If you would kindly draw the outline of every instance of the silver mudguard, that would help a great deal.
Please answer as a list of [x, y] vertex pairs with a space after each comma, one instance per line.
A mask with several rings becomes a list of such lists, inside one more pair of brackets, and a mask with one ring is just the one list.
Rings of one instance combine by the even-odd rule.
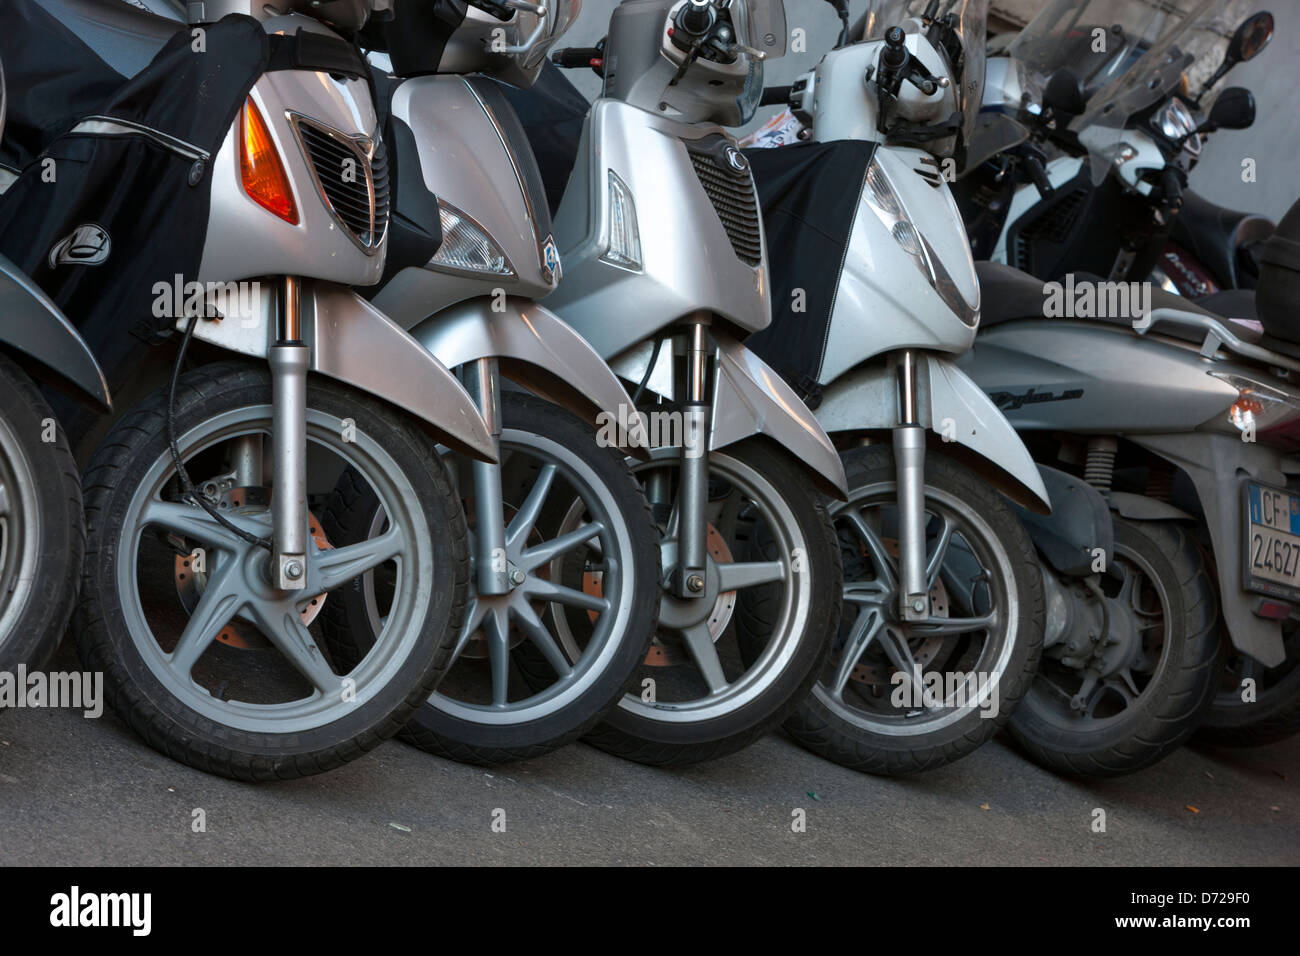
[[[961, 444], [993, 468], [992, 482], [1011, 499], [1035, 512], [1050, 513], [1050, 500], [1037, 467], [1018, 435], [985, 393], [949, 359], [926, 353], [917, 353], [918, 421], [948, 441]], [[894, 373], [882, 362], [861, 366], [836, 379], [823, 390], [823, 400], [817, 410], [817, 418], [828, 433], [894, 428], [897, 423], [897, 397]]]
[[110, 393], [102, 371], [93, 354], [80, 335], [58, 308], [14, 263], [0, 254], [0, 344], [11, 347], [46, 367], [106, 410], [111, 408]]
[[[304, 283], [301, 303], [305, 343], [311, 347], [311, 370], [372, 394], [429, 423], [453, 449], [487, 462], [497, 462], [494, 442], [475, 403], [452, 373], [417, 341], [369, 303], [344, 286], [318, 281]], [[228, 316], [220, 321], [199, 321], [193, 337], [242, 354], [266, 358], [275, 327], [275, 296], [256, 293], [250, 313]], [[180, 319], [177, 326], [183, 328], [186, 320]]]
[[469, 299], [443, 310], [412, 328], [411, 335], [449, 369], [480, 358], [493, 357], [501, 359], [503, 375], [593, 423], [600, 412], [612, 414], [617, 421], [631, 409], [630, 397], [604, 360], [579, 334], [550, 311], [528, 298], [506, 297], [504, 311], [494, 311], [492, 298]]
[[783, 379], [745, 346], [715, 326], [710, 333], [719, 350], [710, 449], [716, 450], [757, 434], [766, 435], [787, 449], [811, 474], [823, 491], [841, 500], [847, 500], [847, 482], [839, 454], [816, 417]]

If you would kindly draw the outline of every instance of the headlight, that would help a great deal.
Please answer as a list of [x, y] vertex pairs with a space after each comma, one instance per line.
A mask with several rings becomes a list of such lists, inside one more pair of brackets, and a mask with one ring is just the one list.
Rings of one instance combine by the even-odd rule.
[[600, 258], [607, 263], [634, 271], [640, 271], [642, 267], [641, 252], [635, 205], [630, 191], [626, 184], [611, 170], [608, 174], [608, 193], [609, 233], [606, 251]]
[[886, 229], [910, 256], [932, 286], [935, 282], [935, 275], [933, 267], [921, 238], [893, 188], [888, 177], [873, 158], [868, 168], [863, 193], [863, 200]]
[[1159, 115], [1158, 127], [1165, 137], [1176, 142], [1194, 133], [1196, 128], [1196, 122], [1191, 113], [1181, 100], [1175, 98], [1170, 100]]
[[1209, 374], [1238, 390], [1238, 397], [1228, 409], [1227, 414], [1228, 421], [1243, 433], [1251, 431], [1257, 432], [1276, 427], [1300, 416], [1300, 395], [1284, 391], [1270, 384], [1256, 381], [1238, 374], [1211, 370]]
[[438, 202], [443, 240], [431, 261], [432, 265], [460, 271], [505, 276], [515, 276], [514, 271], [504, 253], [484, 230], [462, 211], [439, 198]]

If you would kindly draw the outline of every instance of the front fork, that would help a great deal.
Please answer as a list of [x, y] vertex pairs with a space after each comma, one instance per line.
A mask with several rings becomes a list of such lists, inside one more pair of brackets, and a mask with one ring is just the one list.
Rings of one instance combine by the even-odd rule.
[[[273, 586], [286, 590], [304, 589], [307, 582], [307, 544], [309, 525], [306, 484], [306, 392], [311, 353], [301, 336], [300, 289], [297, 278], [286, 276], [283, 281], [281, 308], [277, 321], [276, 343], [267, 351], [272, 378], [272, 438], [275, 485], [271, 500], [273, 531], [273, 548], [270, 572]], [[250, 473], [260, 469], [260, 442], [239, 448], [237, 468]]]
[[499, 362], [494, 356], [474, 360], [462, 368], [463, 384], [478, 406], [494, 442], [499, 463], [488, 463], [476, 460], [471, 465], [475, 503], [475, 584], [478, 594], [507, 594], [517, 582], [512, 581], [507, 555], [500, 458], [501, 412]]
[[905, 621], [926, 620], [929, 616], [929, 589], [926, 571], [926, 526], [924, 465], [926, 448], [926, 428], [918, 421], [916, 356], [911, 350], [904, 350], [897, 359], [896, 370], [898, 401], [898, 424], [893, 431], [893, 447], [896, 467], [897, 507], [899, 515], [899, 612]]

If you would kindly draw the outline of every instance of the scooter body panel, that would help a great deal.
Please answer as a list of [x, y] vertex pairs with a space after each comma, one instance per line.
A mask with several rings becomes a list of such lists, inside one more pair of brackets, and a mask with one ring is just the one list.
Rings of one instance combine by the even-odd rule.
[[1127, 328], [1098, 321], [1033, 319], [999, 324], [982, 332], [971, 350], [956, 361], [959, 367], [989, 396], [1015, 428], [1022, 430], [1055, 430], [1089, 434], [1134, 434], [1190, 430], [1224, 413], [1238, 395], [1237, 388], [1208, 374], [1214, 366], [1190, 344], [1150, 335], [1146, 338]]
[[978, 281], [956, 205], [934, 159], [920, 149], [883, 147], [876, 150], [872, 161], [887, 180], [924, 246], [925, 261], [936, 276], [932, 284], [921, 262], [901, 246], [864, 198], [860, 196], [831, 316], [821, 372], [821, 381], [831, 381], [864, 361], [882, 353], [909, 348], [958, 353], [971, 347], [978, 323], [980, 296]]
[[[769, 285], [765, 260], [751, 266], [739, 257], [693, 165], [686, 144], [729, 137], [721, 127], [687, 124], [657, 116], [617, 100], [599, 98], [593, 105], [584, 128], [579, 158], [555, 220], [556, 236], [566, 275], [548, 303], [607, 359], [694, 313], [710, 312], [746, 333], [756, 331], [770, 323]], [[611, 173], [633, 197], [642, 268], [634, 270], [603, 260], [611, 244]], [[755, 225], [761, 239], [761, 220]]]

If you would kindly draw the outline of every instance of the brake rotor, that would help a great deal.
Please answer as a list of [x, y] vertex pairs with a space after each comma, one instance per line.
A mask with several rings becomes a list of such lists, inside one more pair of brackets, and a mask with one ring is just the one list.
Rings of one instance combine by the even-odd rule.
[[[193, 555], [176, 555], [174, 565], [177, 594], [187, 613], [192, 613], [206, 586], [207, 570], [193, 570]], [[234, 514], [249, 514], [264, 513], [269, 507], [269, 489], [257, 487], [253, 488], [231, 488], [216, 495], [218, 509]], [[229, 622], [217, 636], [217, 641], [234, 648], [250, 649], [271, 647], [270, 642], [250, 623], [235, 619]], [[333, 548], [315, 515], [309, 511], [309, 532], [317, 547], [323, 551]], [[310, 626], [322, 609], [327, 595], [323, 594], [312, 598], [300, 614], [305, 626]]]

